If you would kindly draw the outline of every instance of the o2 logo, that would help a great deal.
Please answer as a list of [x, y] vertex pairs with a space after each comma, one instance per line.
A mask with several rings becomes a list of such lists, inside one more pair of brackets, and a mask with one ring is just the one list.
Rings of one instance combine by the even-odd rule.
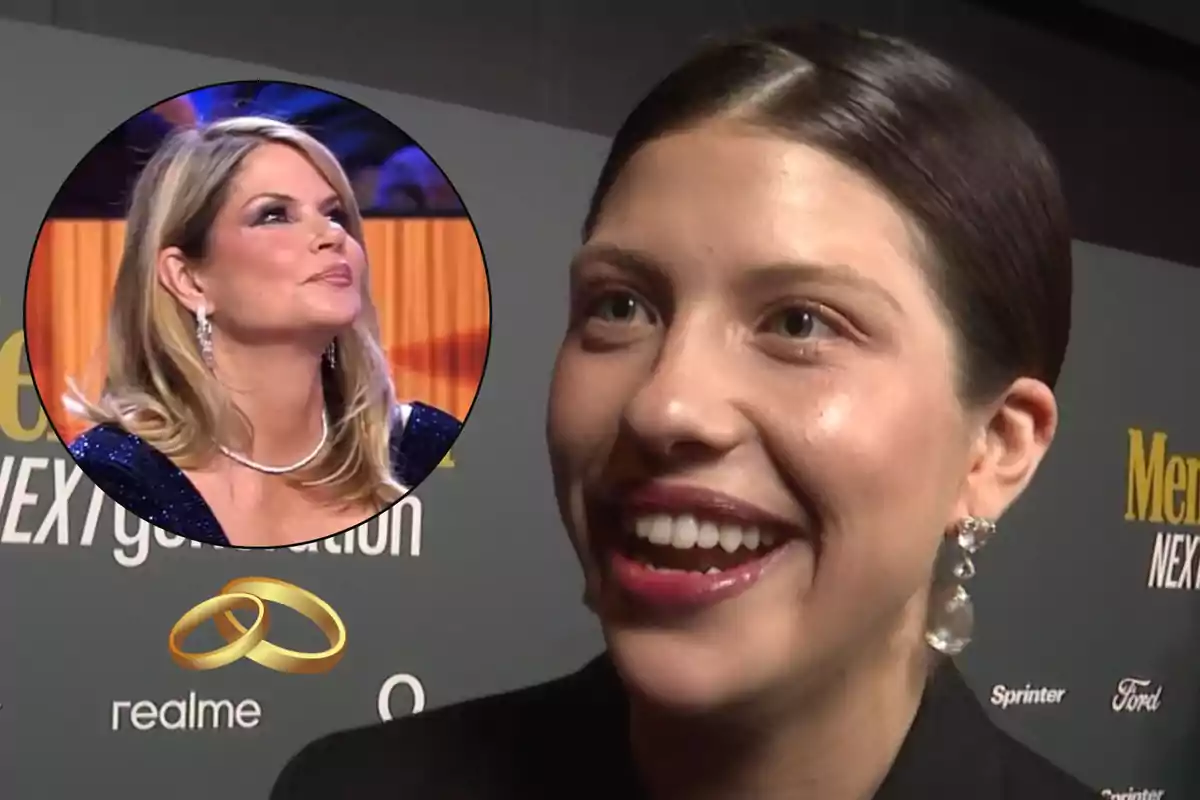
[[[395, 718], [417, 714], [423, 712], [426, 702], [426, 696], [422, 683], [415, 675], [400, 673], [391, 676], [384, 681], [378, 694], [377, 703], [377, 709], [381, 721], [388, 722]], [[403, 694], [408, 694], [409, 701], [406, 705], [406, 710], [398, 714], [393, 713], [393, 697], [402, 686], [404, 690]]]

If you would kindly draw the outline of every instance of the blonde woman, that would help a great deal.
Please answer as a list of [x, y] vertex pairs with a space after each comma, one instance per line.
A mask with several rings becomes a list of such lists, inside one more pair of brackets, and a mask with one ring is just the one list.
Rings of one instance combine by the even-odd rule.
[[364, 522], [395, 502], [436, 467], [461, 429], [458, 420], [424, 403], [398, 404], [378, 336], [376, 314], [371, 301], [360, 214], [345, 174], [332, 154], [309, 135], [283, 122], [244, 116], [176, 132], [151, 159], [134, 188], [109, 323], [109, 356], [105, 382], [98, 400], [73, 392], [67, 407], [95, 424], [68, 448], [87, 476], [127, 510], [170, 532], [212, 544], [245, 547], [287, 546], [324, 537]]

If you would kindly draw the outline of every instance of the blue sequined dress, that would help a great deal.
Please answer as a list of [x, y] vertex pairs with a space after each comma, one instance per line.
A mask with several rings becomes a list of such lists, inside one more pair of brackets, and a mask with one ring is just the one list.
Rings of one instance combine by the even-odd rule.
[[[212, 510], [191, 481], [171, 460], [144, 440], [115, 425], [99, 425], [83, 433], [67, 448], [85, 475], [113, 500], [138, 517], [169, 532], [213, 545], [228, 546], [229, 542]], [[389, 445], [394, 476], [402, 485], [415, 488], [441, 463], [461, 429], [461, 422], [444, 411], [421, 403], [411, 403], [406, 418], [400, 418], [393, 428]]]

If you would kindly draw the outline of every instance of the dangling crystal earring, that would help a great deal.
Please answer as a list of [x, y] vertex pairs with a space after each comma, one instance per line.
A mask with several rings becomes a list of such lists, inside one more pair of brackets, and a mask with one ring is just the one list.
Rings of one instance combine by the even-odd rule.
[[942, 654], [952, 656], [959, 654], [971, 641], [974, 622], [973, 602], [963, 585], [974, 577], [976, 571], [972, 556], [983, 547], [996, 531], [995, 523], [979, 517], [966, 517], [956, 524], [951, 542], [956, 549], [957, 558], [951, 570], [953, 579], [935, 590], [931, 598], [928, 624], [925, 636], [930, 647]]
[[329, 343], [325, 352], [325, 357], [331, 370], [336, 367], [337, 359], [337, 355], [336, 338]]
[[196, 311], [196, 336], [203, 360], [210, 368], [213, 363], [212, 330], [212, 326], [207, 314], [207, 310], [204, 304], [200, 304]]

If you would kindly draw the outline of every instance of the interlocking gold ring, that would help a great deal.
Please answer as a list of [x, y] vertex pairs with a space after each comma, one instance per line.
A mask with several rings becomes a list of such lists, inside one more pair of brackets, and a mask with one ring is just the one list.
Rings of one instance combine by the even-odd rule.
[[[247, 577], [232, 580], [222, 588], [219, 594], [202, 602], [184, 614], [171, 630], [167, 646], [174, 661], [185, 668], [195, 670], [216, 669], [244, 657], [275, 671], [292, 674], [317, 674], [329, 671], [341, 660], [346, 642], [346, 628], [334, 609], [314, 594], [284, 581], [266, 577]], [[269, 624], [269, 614], [264, 600], [291, 608], [314, 622], [329, 640], [329, 649], [317, 652], [301, 652], [280, 647], [266, 640]], [[226, 645], [205, 653], [184, 653], [178, 645], [208, 618], [213, 620]], [[247, 628], [232, 613], [234, 609], [252, 607], [259, 613], [255, 621]]]
[[[260, 598], [248, 593], [230, 593], [217, 595], [199, 603], [183, 615], [171, 629], [168, 639], [168, 648], [173, 660], [182, 667], [195, 670], [208, 670], [220, 668], [246, 656], [264, 640], [269, 627], [268, 609]], [[191, 633], [208, 619], [221, 614], [231, 614], [235, 608], [253, 609], [258, 613], [255, 621], [242, 637], [227, 641], [226, 645], [204, 653], [186, 653], [179, 646]]]

